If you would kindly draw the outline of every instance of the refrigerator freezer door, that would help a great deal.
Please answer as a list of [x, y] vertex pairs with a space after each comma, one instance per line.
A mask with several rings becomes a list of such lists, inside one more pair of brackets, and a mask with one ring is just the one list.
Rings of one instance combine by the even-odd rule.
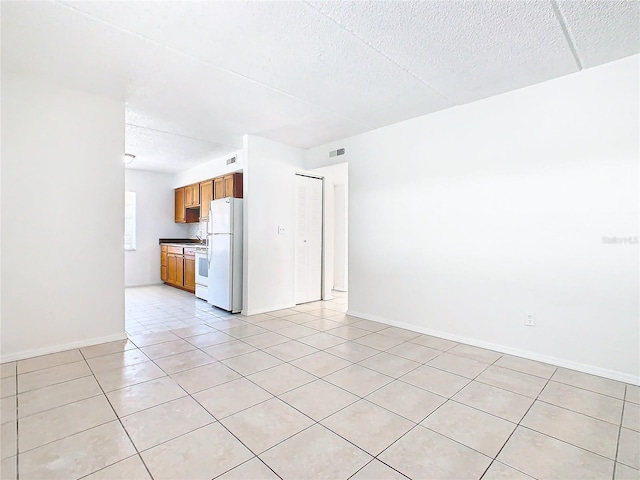
[[232, 271], [233, 235], [227, 234], [214, 234], [210, 237], [211, 241], [209, 245], [210, 264], [209, 268], [208, 303], [225, 310], [232, 310]]
[[234, 198], [223, 198], [221, 199], [211, 201], [210, 207], [211, 229], [211, 233], [215, 234], [224, 233], [228, 234], [233, 232], [233, 214]]

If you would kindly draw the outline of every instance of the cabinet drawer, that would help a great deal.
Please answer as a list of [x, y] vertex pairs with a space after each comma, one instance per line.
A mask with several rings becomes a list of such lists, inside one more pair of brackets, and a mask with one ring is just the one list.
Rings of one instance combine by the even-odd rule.
[[167, 245], [161, 245], [161, 252], [167, 252], [167, 247], [168, 249]]
[[195, 248], [191, 248], [185, 247], [184, 250], [184, 255], [187, 256], [195, 256]]
[[169, 254], [173, 254], [182, 255], [183, 253], [183, 247], [172, 246], [168, 246], [168, 250], [167, 248]]

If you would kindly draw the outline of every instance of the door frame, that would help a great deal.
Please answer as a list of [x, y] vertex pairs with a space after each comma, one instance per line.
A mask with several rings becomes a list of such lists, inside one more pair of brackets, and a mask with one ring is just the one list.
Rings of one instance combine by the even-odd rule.
[[[325, 270], [325, 210], [325, 176], [315, 174], [308, 172], [296, 172], [295, 175], [321, 180], [321, 251], [321, 279], [320, 286], [321, 290], [320, 295], [320, 300], [325, 300], [325, 281], [326, 277]], [[294, 268], [294, 304], [295, 302], [295, 287], [297, 280], [297, 268]], [[294, 266], [297, 266], [297, 258], [295, 244], [294, 242]], [[294, 228], [294, 233], [297, 229], [297, 214], [296, 216], [296, 224]]]

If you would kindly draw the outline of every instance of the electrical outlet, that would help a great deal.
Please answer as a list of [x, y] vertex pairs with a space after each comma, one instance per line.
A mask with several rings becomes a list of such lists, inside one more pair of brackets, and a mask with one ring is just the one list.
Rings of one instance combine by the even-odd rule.
[[527, 312], [525, 313], [524, 324], [526, 326], [531, 326], [531, 327], [535, 326], [535, 314], [532, 312]]
[[285, 231], [285, 228], [281, 226], [278, 226], [278, 234], [280, 235], [284, 235]]

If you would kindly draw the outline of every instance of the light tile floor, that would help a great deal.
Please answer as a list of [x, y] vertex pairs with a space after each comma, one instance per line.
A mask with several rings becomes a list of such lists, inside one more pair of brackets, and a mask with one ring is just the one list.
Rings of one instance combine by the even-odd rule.
[[250, 317], [227, 314], [186, 293], [162, 285], [126, 290], [126, 329], [130, 339], [1, 365], [1, 479], [8, 479], [126, 479], [404, 479], [640, 479], [640, 391], [639, 387], [506, 355], [345, 315], [347, 296], [335, 291], [335, 299]]

